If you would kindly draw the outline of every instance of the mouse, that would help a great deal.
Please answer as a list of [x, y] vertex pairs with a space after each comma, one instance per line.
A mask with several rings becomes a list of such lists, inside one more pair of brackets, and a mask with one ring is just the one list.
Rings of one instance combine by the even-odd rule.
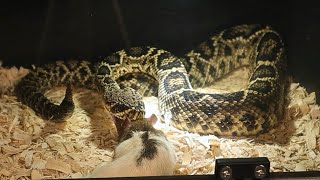
[[110, 162], [106, 162], [95, 168], [91, 174], [86, 177], [93, 178], [122, 177], [149, 176], [166, 176], [174, 174], [176, 163], [176, 159], [175, 150], [172, 144], [168, 140], [163, 132], [153, 127], [155, 116], [145, 119], [131, 122], [123, 131], [119, 137], [119, 143], [115, 148], [113, 160]]

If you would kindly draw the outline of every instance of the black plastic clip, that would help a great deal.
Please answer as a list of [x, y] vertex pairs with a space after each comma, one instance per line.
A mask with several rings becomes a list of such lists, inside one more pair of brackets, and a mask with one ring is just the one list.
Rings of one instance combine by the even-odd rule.
[[216, 179], [228, 180], [235, 179], [265, 179], [269, 177], [270, 175], [270, 162], [267, 157], [258, 157], [256, 158], [228, 158], [216, 159], [215, 168], [215, 173]]

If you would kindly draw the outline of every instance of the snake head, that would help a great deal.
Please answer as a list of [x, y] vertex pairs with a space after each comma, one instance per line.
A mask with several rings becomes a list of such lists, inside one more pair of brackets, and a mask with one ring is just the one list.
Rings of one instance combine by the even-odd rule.
[[[104, 98], [107, 109], [112, 113], [117, 116], [120, 114], [126, 113], [128, 110], [133, 112], [135, 111], [139, 111], [144, 112], [145, 107], [143, 102], [142, 97], [138, 92], [131, 88], [117, 89], [119, 88], [111, 88], [109, 89], [105, 89], [105, 91]], [[136, 117], [130, 113], [131, 115], [126, 116], [130, 118], [132, 118]]]
[[119, 88], [111, 88], [113, 89], [109, 89], [105, 90], [104, 98], [106, 107], [112, 114], [116, 123], [118, 130], [121, 129], [126, 128], [127, 124], [128, 124], [133, 121], [139, 121], [144, 119], [145, 111], [144, 104], [142, 100], [142, 97], [138, 92], [131, 88], [117, 89]]

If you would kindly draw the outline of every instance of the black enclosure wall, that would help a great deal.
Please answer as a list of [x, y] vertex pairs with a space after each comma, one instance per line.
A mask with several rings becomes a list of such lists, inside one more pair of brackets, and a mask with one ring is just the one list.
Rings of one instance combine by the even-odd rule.
[[307, 0], [303, 1], [277, 0], [260, 1], [256, 0], [163, 0], [156, 1], [151, 0], [67, 0], [63, 1], [0, 1], [0, 60], [7, 66], [25, 66], [33, 64], [40, 64], [59, 59], [78, 58], [84, 58], [94, 60], [100, 56], [105, 56], [120, 49], [131, 46], [141, 46], [146, 45], [160, 47], [180, 55], [190, 50], [201, 42], [207, 39], [214, 32], [233, 25], [248, 23], [255, 23], [270, 24], [283, 35], [288, 47], [289, 65], [288, 69], [291, 74], [310, 91], [317, 91], [319, 97], [320, 81], [319, 74], [320, 60], [319, 49], [320, 37], [320, 6], [314, 2]]

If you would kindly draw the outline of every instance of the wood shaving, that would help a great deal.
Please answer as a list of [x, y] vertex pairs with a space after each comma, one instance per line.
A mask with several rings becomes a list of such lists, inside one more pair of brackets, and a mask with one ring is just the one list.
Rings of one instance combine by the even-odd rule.
[[46, 169], [50, 169], [65, 173], [66, 174], [70, 174], [72, 172], [71, 165], [62, 161], [58, 160], [55, 160], [51, 158], [49, 160], [48, 158], [46, 165]]
[[39, 172], [41, 171], [35, 170], [31, 170], [31, 179], [41, 179], [42, 177], [41, 173]]
[[[75, 89], [74, 98], [76, 107], [73, 116], [65, 122], [57, 124], [41, 120], [31, 109], [17, 101], [16, 97], [12, 93], [15, 83], [29, 71], [25, 69], [13, 67], [9, 69], [0, 67], [0, 174], [0, 179], [6, 180], [21, 179], [60, 178], [77, 178], [85, 176], [101, 163], [111, 161], [113, 156], [113, 150], [117, 142], [117, 133], [111, 117], [104, 107], [101, 100], [102, 96], [94, 92], [83, 89]], [[316, 97], [315, 93], [309, 93], [298, 83], [291, 83], [287, 97], [288, 103], [286, 110], [286, 117], [274, 128], [267, 133], [254, 138], [245, 137], [233, 138], [220, 138], [213, 135], [201, 136], [195, 133], [190, 133], [178, 130], [160, 121], [156, 122], [155, 127], [164, 131], [168, 139], [174, 146], [178, 160], [175, 174], [214, 174], [214, 163], [217, 158], [240, 157], [252, 157], [267, 156], [271, 162], [271, 171], [276, 172], [297, 171], [320, 170], [320, 107], [315, 101]], [[215, 92], [238, 91], [245, 87], [248, 76], [247, 68], [243, 68], [208, 88], [198, 90], [202, 92]], [[160, 116], [158, 109], [157, 98], [153, 97], [145, 98], [147, 115], [156, 114], [159, 120]], [[47, 92], [46, 96], [54, 102], [60, 103], [64, 95], [65, 88], [57, 87]]]

